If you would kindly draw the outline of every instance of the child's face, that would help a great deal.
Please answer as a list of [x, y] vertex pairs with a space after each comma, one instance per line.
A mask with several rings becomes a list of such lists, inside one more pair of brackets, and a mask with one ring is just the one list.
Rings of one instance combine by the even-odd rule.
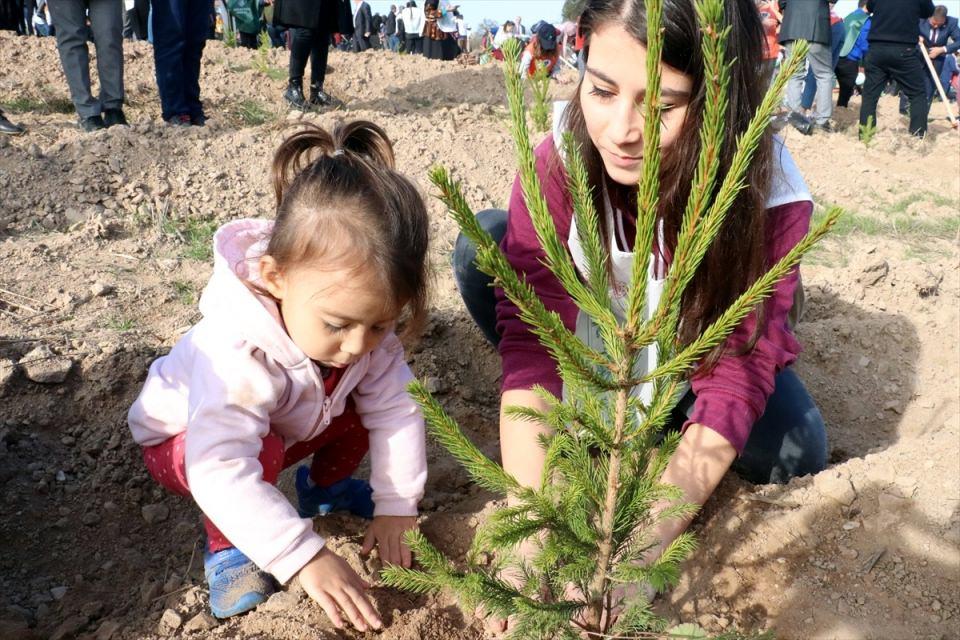
[[336, 368], [346, 367], [377, 347], [388, 332], [394, 329], [398, 313], [393, 307], [393, 298], [369, 268], [324, 270], [312, 267], [303, 267], [281, 272], [269, 255], [261, 259], [261, 276], [265, 287], [280, 303], [280, 308], [286, 331], [293, 341], [307, 356], [325, 366]]
[[[611, 179], [622, 185], [637, 185], [642, 171], [644, 114], [642, 105], [647, 85], [646, 68], [646, 49], [619, 24], [603, 25], [591, 35], [585, 75], [581, 83], [579, 97], [588, 132], [603, 161], [606, 172]], [[661, 133], [661, 148], [668, 148], [676, 139], [684, 119], [692, 87], [692, 78], [666, 65], [661, 65], [661, 98], [663, 107]]]

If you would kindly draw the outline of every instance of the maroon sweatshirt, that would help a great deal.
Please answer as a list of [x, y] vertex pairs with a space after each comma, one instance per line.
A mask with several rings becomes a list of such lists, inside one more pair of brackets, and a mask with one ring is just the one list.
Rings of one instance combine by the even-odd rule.
[[[778, 284], [765, 309], [765, 322], [754, 349], [743, 355], [725, 355], [710, 372], [696, 374], [689, 380], [696, 397], [692, 415], [683, 428], [695, 423], [709, 427], [727, 439], [740, 455], [753, 426], [764, 411], [767, 400], [774, 388], [775, 375], [796, 360], [800, 346], [788, 325], [787, 317], [794, 301], [794, 293], [799, 281], [799, 270], [795, 270]], [[497, 288], [497, 329], [501, 336], [499, 347], [502, 363], [502, 391], [531, 388], [539, 384], [559, 398], [562, 390], [562, 382], [553, 359], [521, 319], [517, 307]], [[506, 234], [500, 245], [514, 269], [525, 277], [549, 310], [557, 311], [569, 330], [574, 330], [578, 309], [560, 283], [544, 265], [545, 255], [539, 243], [517, 179], [512, 190]], [[567, 241], [574, 211], [566, 186], [566, 175], [550, 136], [536, 148], [537, 169], [550, 212], [560, 237]], [[768, 209], [767, 233], [768, 262], [771, 266], [798, 243], [808, 230], [813, 206], [809, 200], [801, 200]], [[738, 353], [749, 340], [756, 326], [756, 316], [751, 312], [727, 339], [730, 353]]]

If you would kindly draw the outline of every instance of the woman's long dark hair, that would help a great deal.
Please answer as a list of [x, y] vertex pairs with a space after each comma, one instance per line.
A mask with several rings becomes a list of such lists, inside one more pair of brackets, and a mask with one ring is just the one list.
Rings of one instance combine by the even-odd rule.
[[[683, 296], [679, 341], [687, 345], [765, 271], [765, 202], [768, 191], [773, 134], [766, 133], [745, 178], [747, 186], [736, 199], [717, 238]], [[659, 217], [663, 220], [666, 249], [672, 256], [700, 151], [699, 133], [705, 111], [705, 72], [699, 31], [693, 0], [663, 0], [663, 63], [691, 77], [693, 82], [685, 117], [676, 140], [663, 152]], [[764, 36], [754, 0], [724, 0], [725, 23], [731, 27], [727, 48], [728, 59], [736, 59], [730, 74], [729, 103], [717, 182], [718, 189], [732, 162], [738, 136], [745, 131], [766, 90], [766, 83], [762, 81], [761, 65]], [[590, 38], [602, 25], [619, 24], [642, 45], [646, 46], [647, 26], [644, 0], [589, 0], [579, 23], [585, 42], [584, 54], [589, 65]], [[582, 150], [593, 190], [596, 209], [602, 213], [604, 182], [612, 202], [622, 206], [636, 206], [635, 187], [625, 187], [606, 179], [602, 159], [590, 139], [579, 100], [580, 87], [566, 112], [569, 127]], [[720, 346], [703, 362], [706, 369], [712, 367], [723, 352]], [[610, 241], [605, 216], [600, 216], [604, 238]], [[751, 349], [759, 332], [755, 333], [750, 343]]]

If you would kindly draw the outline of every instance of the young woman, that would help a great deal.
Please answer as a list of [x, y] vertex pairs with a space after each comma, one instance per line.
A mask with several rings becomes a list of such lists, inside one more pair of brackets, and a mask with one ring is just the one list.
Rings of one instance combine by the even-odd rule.
[[[681, 443], [662, 479], [683, 489], [687, 501], [703, 505], [730, 466], [747, 479], [757, 483], [780, 482], [825, 468], [827, 451], [824, 425], [817, 407], [790, 366], [801, 349], [791, 330], [795, 298], [801, 298], [799, 271], [791, 273], [760, 311], [746, 318], [726, 342], [709, 355], [690, 378], [690, 390], [678, 405], [668, 428], [683, 431]], [[646, 90], [646, 18], [642, 0], [590, 0], [579, 24], [585, 39], [585, 72], [563, 119], [583, 150], [604, 235], [612, 257], [612, 293], [617, 296], [628, 286], [616, 274], [629, 274], [635, 234], [636, 187], [642, 168], [644, 114], [640, 106]], [[746, 178], [747, 187], [737, 198], [718, 237], [682, 300], [681, 340], [688, 343], [769, 266], [796, 244], [809, 227], [813, 201], [787, 150], [767, 132]], [[664, 234], [653, 252], [654, 281], [666, 277], [699, 151], [699, 129], [705, 110], [704, 66], [693, 0], [665, 0], [661, 140], [663, 159], [659, 220]], [[503, 365], [501, 406], [547, 407], [531, 389], [538, 384], [560, 397], [563, 388], [554, 362], [520, 318], [517, 309], [473, 267], [474, 248], [460, 237], [454, 256], [457, 283], [469, 311], [488, 339], [498, 347]], [[725, 21], [731, 28], [727, 54], [738, 61], [732, 68], [726, 134], [721, 153], [721, 178], [729, 169], [738, 137], [761, 102], [765, 84], [760, 82], [765, 38], [753, 0], [733, 0], [724, 3]], [[517, 181], [508, 211], [481, 211], [481, 223], [497, 238], [511, 263], [535, 289], [548, 308], [558, 312], [570, 330], [580, 326], [577, 307], [542, 262], [543, 256]], [[544, 453], [537, 438], [547, 427], [500, 414], [501, 457], [505, 469], [528, 486], [540, 482]], [[553, 220], [577, 262], [579, 244], [555, 133], [536, 148], [537, 167]], [[689, 521], [668, 521], [656, 532], [665, 546], [689, 525]]]

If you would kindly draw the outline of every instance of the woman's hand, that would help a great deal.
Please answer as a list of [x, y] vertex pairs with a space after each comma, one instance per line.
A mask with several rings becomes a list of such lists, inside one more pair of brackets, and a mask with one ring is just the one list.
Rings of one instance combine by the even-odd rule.
[[382, 628], [382, 622], [377, 612], [365, 594], [369, 586], [349, 565], [345, 560], [327, 548], [323, 549], [299, 571], [300, 582], [307, 594], [321, 606], [336, 628], [340, 629], [344, 627], [343, 614], [347, 617], [356, 629], [363, 631]]
[[375, 516], [367, 530], [361, 551], [361, 555], [368, 555], [376, 545], [379, 550], [380, 559], [387, 565], [399, 565], [406, 568], [411, 567], [412, 557], [411, 551], [404, 540], [404, 535], [407, 531], [417, 529], [417, 518], [413, 516]]

